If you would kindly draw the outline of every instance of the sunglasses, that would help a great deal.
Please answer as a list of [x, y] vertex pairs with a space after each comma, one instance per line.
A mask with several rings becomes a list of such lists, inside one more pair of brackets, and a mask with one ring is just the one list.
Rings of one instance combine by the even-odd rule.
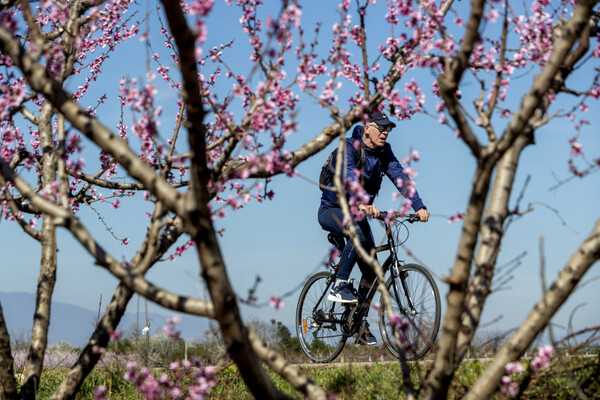
[[381, 125], [377, 123], [374, 123], [377, 128], [380, 132], [386, 132], [390, 133], [393, 129], [393, 125]]

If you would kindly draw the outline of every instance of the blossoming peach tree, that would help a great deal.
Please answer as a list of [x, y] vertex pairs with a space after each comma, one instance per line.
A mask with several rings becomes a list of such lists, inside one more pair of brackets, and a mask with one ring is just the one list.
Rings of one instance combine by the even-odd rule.
[[[510, 211], [508, 203], [522, 149], [543, 138], [540, 128], [562, 118], [573, 123], [572, 158], [565, 168], [578, 178], [598, 170], [600, 161], [579, 143], [589, 125], [584, 116], [600, 95], [597, 0], [537, 0], [522, 10], [505, 0], [439, 1], [345, 0], [320, 5], [319, 13], [299, 1], [285, 0], [267, 5], [260, 0], [227, 0], [163, 1], [143, 10], [131, 0], [48, 0], [37, 2], [2, 0], [0, 4], [0, 218], [19, 225], [24, 234], [39, 242], [42, 254], [33, 328], [23, 384], [16, 386], [8, 330], [0, 309], [0, 380], [4, 398], [35, 398], [40, 382], [50, 320], [50, 305], [59, 267], [57, 230], [66, 229], [101, 267], [120, 281], [98, 325], [52, 398], [73, 398], [111, 339], [119, 337], [117, 326], [133, 293], [175, 311], [217, 320], [227, 349], [251, 392], [258, 398], [283, 398], [265, 372], [263, 361], [309, 398], [327, 398], [325, 392], [260, 341], [255, 333], [244, 326], [223, 258], [213, 221], [251, 201], [263, 202], [275, 193], [265, 186], [275, 174], [295, 175], [296, 167], [345, 134], [355, 123], [367, 121], [369, 112], [379, 108], [400, 120], [430, 115], [464, 143], [476, 161], [469, 202], [455, 218], [464, 224], [453, 268], [447, 278], [447, 308], [434, 362], [420, 393], [406, 393], [429, 398], [443, 398], [475, 332], [494, 275], [496, 260]], [[506, 365], [517, 361], [600, 254], [600, 220], [571, 261], [466, 397], [485, 398], [496, 390], [513, 391], [506, 379]], [[130, 260], [120, 261], [101, 244], [78, 211], [91, 206], [101, 215], [127, 201], [145, 201], [152, 207], [142, 244]], [[185, 297], [149, 282], [144, 274], [163, 257], [176, 257], [192, 247], [197, 250], [200, 274], [210, 294], [210, 300]], [[165, 376], [156, 379], [147, 371], [128, 366], [127, 377], [149, 398], [160, 396], [202, 398], [214, 382], [212, 369], [200, 366], [196, 382], [184, 389]], [[140, 65], [122, 64], [123, 76], [117, 77], [118, 99], [111, 99], [94, 85], [117, 48], [125, 41], [135, 41], [151, 50], [144, 78], [134, 79]], [[235, 16], [245, 37], [227, 38], [220, 45], [208, 46], [210, 17], [219, 6]], [[311, 104], [323, 114], [322, 130], [291, 149], [289, 136], [303, 131], [297, 116], [300, 104]], [[351, 205], [363, 190], [357, 181], [336, 185], [341, 201], [349, 194]], [[121, 116], [115, 124], [102, 114], [107, 101], [120, 101]], [[237, 48], [249, 48], [246, 62], [227, 62]], [[165, 124], [164, 109], [176, 109], [173, 124]], [[355, 207], [348, 207], [346, 222], [362, 217]], [[583, 73], [579, 88], [570, 86], [568, 77]], [[323, 21], [308, 26], [307, 16], [323, 15]], [[532, 76], [526, 85], [512, 83], [521, 76]], [[171, 365], [174, 374], [193, 364]], [[275, 296], [269, 300], [276, 308], [284, 302]], [[405, 161], [419, 161], [418, 152]], [[98, 398], [105, 396], [104, 388], [97, 389]], [[129, 238], [119, 238], [123, 245], [129, 245]], [[478, 91], [466, 90], [476, 82]], [[407, 201], [397, 208], [406, 212]], [[159, 89], [171, 94], [159, 97]]]

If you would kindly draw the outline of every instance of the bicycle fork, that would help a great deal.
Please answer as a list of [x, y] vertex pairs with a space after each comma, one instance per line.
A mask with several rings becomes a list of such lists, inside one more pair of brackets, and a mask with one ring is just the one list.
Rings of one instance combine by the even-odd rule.
[[413, 316], [417, 314], [413, 301], [412, 296], [407, 285], [406, 280], [408, 276], [408, 272], [401, 270], [398, 265], [398, 261], [397, 260], [394, 269], [394, 276], [400, 279], [403, 291], [404, 291], [408, 307], [408, 309], [405, 309], [402, 304], [403, 304], [400, 300], [400, 296], [397, 285], [394, 281], [392, 285], [397, 302], [400, 308], [400, 313]]

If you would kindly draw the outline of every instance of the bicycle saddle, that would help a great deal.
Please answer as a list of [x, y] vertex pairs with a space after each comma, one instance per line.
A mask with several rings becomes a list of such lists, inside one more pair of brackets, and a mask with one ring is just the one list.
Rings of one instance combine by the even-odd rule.
[[345, 246], [345, 239], [344, 237], [330, 232], [327, 237], [329, 242], [333, 245], [340, 251], [342, 251]]

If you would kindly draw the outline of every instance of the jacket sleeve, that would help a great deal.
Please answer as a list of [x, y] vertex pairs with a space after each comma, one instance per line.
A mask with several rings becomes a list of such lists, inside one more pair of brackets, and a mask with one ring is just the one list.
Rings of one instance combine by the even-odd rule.
[[413, 210], [416, 211], [422, 208], [426, 208], [415, 187], [413, 182], [405, 172], [404, 169], [393, 153], [390, 145], [386, 143], [385, 151], [387, 160], [389, 160], [385, 173], [404, 198], [411, 200]]

